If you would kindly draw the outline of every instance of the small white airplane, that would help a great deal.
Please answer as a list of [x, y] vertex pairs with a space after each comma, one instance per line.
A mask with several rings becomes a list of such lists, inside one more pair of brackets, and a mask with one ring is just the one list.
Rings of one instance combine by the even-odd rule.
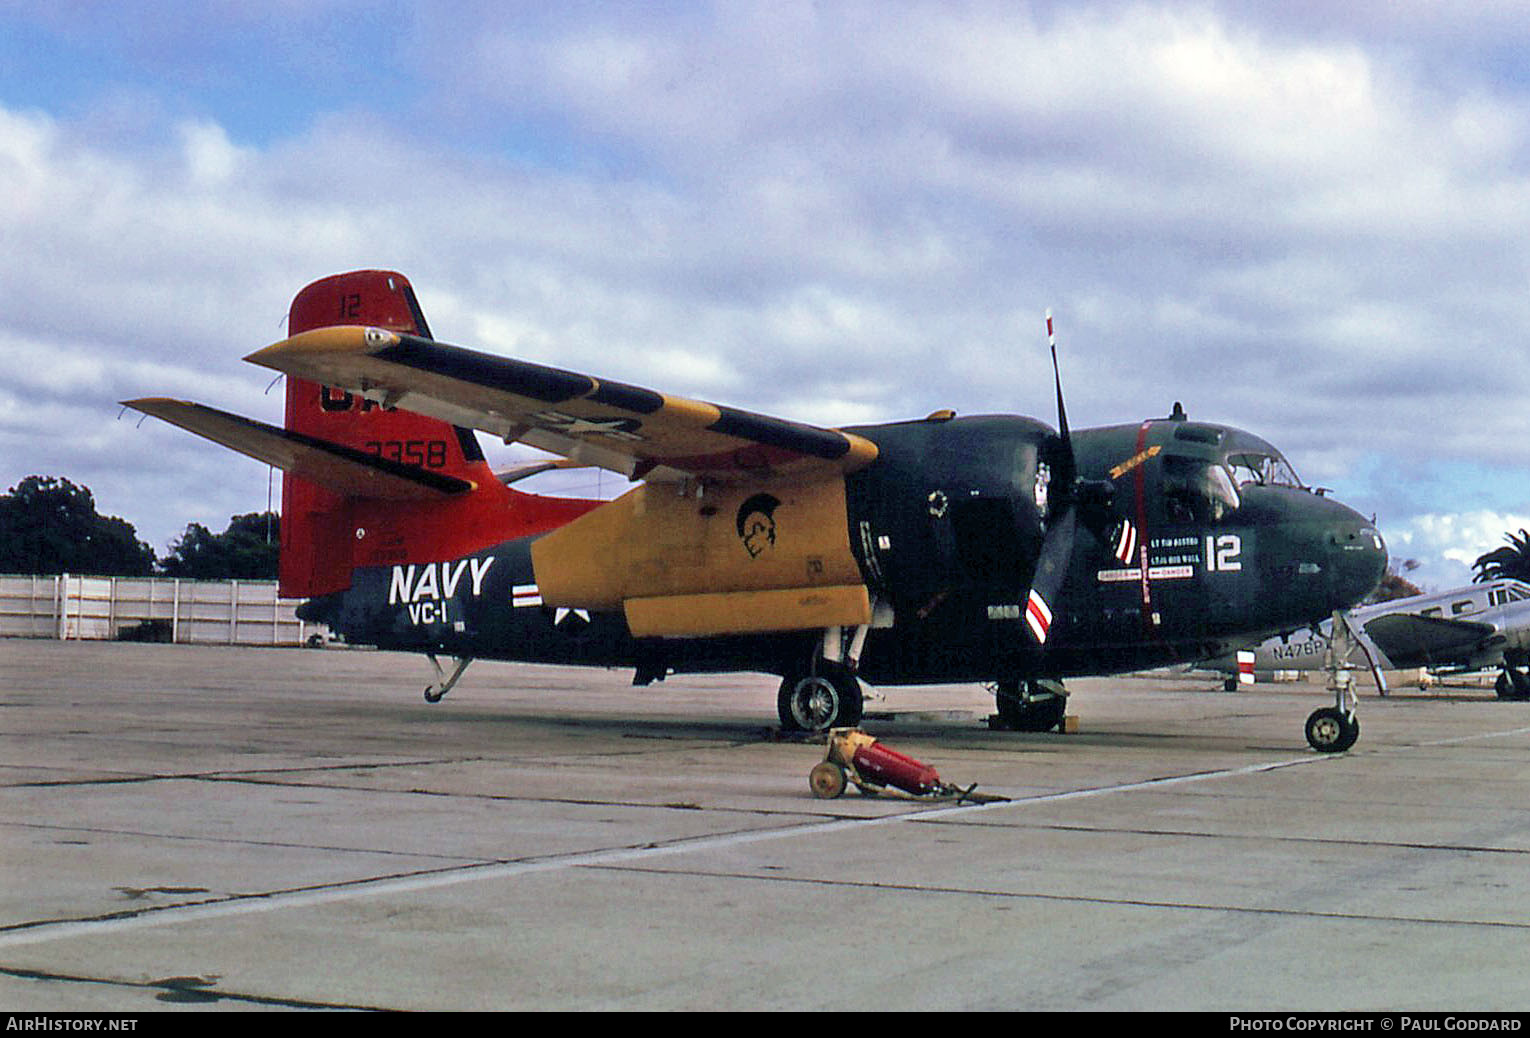
[[[1503, 579], [1351, 609], [1346, 615], [1352, 640], [1345, 659], [1334, 661], [1341, 666], [1371, 666], [1382, 691], [1386, 690], [1379, 671], [1423, 668], [1438, 672], [1466, 672], [1500, 668], [1495, 690], [1500, 698], [1530, 700], [1530, 584]], [[1267, 678], [1277, 671], [1326, 670], [1332, 637], [1332, 619], [1312, 628], [1269, 639], [1250, 649], [1214, 661], [1212, 668], [1234, 676], [1229, 682], [1253, 683], [1261, 674]]]

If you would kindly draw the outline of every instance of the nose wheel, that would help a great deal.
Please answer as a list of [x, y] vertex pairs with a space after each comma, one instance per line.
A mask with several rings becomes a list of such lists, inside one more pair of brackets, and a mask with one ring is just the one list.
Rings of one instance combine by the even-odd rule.
[[1306, 721], [1306, 737], [1311, 747], [1319, 752], [1336, 753], [1348, 750], [1355, 744], [1359, 735], [1359, 721], [1352, 710], [1343, 710], [1336, 707], [1327, 707], [1315, 711]]
[[1333, 617], [1332, 636], [1327, 650], [1325, 663], [1329, 673], [1329, 689], [1335, 696], [1334, 706], [1322, 708], [1312, 713], [1307, 720], [1305, 730], [1307, 741], [1314, 750], [1324, 753], [1339, 753], [1349, 750], [1358, 739], [1360, 728], [1355, 708], [1358, 701], [1351, 672], [1347, 665], [1350, 648], [1350, 627], [1346, 618], [1336, 611]]
[[1024, 732], [1047, 732], [1060, 729], [1065, 722], [1067, 694], [1061, 682], [1050, 680], [1023, 681], [1016, 679], [1001, 680], [993, 687], [997, 712], [989, 720], [990, 728]]

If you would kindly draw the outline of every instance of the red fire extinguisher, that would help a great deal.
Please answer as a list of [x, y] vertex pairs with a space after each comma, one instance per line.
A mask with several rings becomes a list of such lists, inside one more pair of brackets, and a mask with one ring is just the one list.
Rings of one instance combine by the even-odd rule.
[[927, 795], [940, 789], [942, 784], [936, 769], [911, 757], [891, 749], [879, 742], [871, 742], [856, 749], [852, 758], [855, 768], [862, 777], [880, 785], [892, 786], [914, 795]]

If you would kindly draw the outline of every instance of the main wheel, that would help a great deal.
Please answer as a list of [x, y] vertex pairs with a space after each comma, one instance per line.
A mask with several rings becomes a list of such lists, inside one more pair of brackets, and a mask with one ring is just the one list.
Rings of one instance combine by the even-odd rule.
[[1359, 736], [1359, 723], [1353, 712], [1343, 711], [1333, 707], [1318, 709], [1308, 719], [1306, 725], [1306, 737], [1310, 745], [1319, 752], [1334, 753], [1346, 751], [1354, 745]]
[[1045, 690], [1038, 693], [1033, 690], [1027, 698], [1019, 681], [999, 682], [995, 696], [999, 725], [1006, 730], [1029, 732], [1047, 732], [1057, 728], [1064, 722], [1066, 709], [1066, 695]]
[[1513, 694], [1513, 698], [1521, 700], [1530, 699], [1530, 673], [1519, 667], [1511, 668], [1509, 673]]
[[778, 714], [783, 730], [817, 732], [839, 727], [854, 727], [860, 723], [863, 710], [862, 696], [857, 679], [847, 671], [821, 663], [818, 673], [790, 676], [783, 680], [778, 696]]

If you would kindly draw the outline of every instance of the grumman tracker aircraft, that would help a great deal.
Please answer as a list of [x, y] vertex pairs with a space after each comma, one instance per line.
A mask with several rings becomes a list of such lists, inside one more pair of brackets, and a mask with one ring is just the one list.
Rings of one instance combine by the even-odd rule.
[[[246, 358], [288, 375], [283, 429], [180, 400], [140, 399], [128, 404], [284, 470], [280, 592], [307, 599], [299, 613], [355, 642], [428, 654], [439, 678], [425, 696], [438, 701], [474, 658], [634, 668], [637, 685], [678, 673], [752, 671], [780, 675], [779, 716], [783, 729], [816, 731], [860, 722], [864, 681], [875, 684], [992, 682], [1003, 726], [1042, 732], [1063, 720], [1063, 680], [1210, 658], [1269, 634], [1301, 628], [1357, 603], [1381, 578], [1387, 554], [1374, 527], [1354, 511], [1302, 487], [1274, 446], [1237, 428], [1190, 421], [1177, 406], [1171, 418], [1069, 433], [1058, 376], [1059, 430], [1027, 417], [930, 415], [927, 419], [838, 430], [807, 425], [434, 342], [408, 280], [393, 271], [358, 271], [316, 281], [293, 300], [286, 339]], [[635, 486], [613, 502], [527, 494], [490, 471], [472, 429], [626, 475]], [[1335, 710], [1313, 745], [1332, 750], [1355, 723], [1352, 711]], [[444, 654], [457, 659], [450, 675], [435, 661]]]

